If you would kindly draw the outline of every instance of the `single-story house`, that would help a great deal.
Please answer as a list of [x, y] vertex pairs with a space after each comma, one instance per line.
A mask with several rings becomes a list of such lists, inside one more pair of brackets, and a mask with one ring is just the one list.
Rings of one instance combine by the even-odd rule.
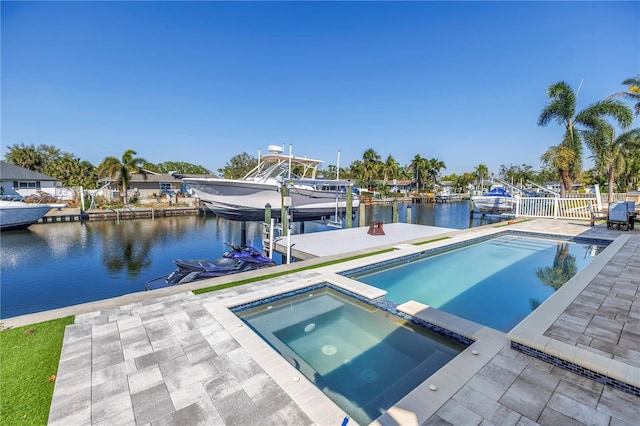
[[[405, 180], [389, 179], [386, 183], [391, 193], [399, 193], [406, 194], [412, 190], [412, 185], [414, 185], [413, 181], [409, 180]], [[378, 185], [384, 185], [384, 180], [378, 180], [374, 182]], [[376, 188], [371, 188], [374, 193]]]
[[9, 163], [4, 161], [0, 161], [0, 190], [2, 195], [26, 197], [44, 193], [62, 199], [68, 199], [73, 196], [73, 192], [67, 189], [62, 187], [62, 183], [59, 179]]
[[[188, 195], [187, 189], [181, 178], [186, 177], [204, 176], [202, 175], [194, 175], [157, 173], [151, 171], [145, 170], [146, 174], [132, 174], [127, 190], [127, 197], [131, 198], [135, 195], [141, 201], [164, 198], [168, 198], [175, 197], [177, 194]], [[118, 178], [103, 178], [98, 182], [102, 186], [109, 185], [100, 193], [108, 199], [112, 200], [120, 197], [119, 189]], [[212, 177], [207, 175], [206, 177]]]

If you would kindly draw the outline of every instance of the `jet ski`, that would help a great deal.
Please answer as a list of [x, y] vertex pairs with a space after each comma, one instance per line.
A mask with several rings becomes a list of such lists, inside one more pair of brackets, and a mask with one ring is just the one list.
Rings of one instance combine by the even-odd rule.
[[214, 260], [200, 259], [177, 259], [173, 261], [177, 267], [174, 271], [167, 275], [161, 276], [150, 280], [145, 283], [145, 289], [150, 290], [183, 284], [203, 279], [222, 276], [274, 266], [275, 262], [259, 250], [250, 246], [239, 246], [232, 243], [224, 243], [232, 249], [223, 254], [220, 258]]

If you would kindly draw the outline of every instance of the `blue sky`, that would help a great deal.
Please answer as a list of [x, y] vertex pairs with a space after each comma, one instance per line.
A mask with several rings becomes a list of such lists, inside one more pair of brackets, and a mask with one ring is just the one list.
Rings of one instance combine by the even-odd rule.
[[579, 90], [578, 109], [625, 89], [622, 80], [640, 74], [640, 2], [113, 2], [1, 2], [2, 158], [12, 144], [53, 145], [95, 165], [111, 154], [118, 157], [129, 148], [151, 162], [182, 161], [203, 165], [214, 172], [236, 154], [265, 152], [268, 145], [293, 145], [294, 154], [325, 160], [325, 164], [335, 164], [340, 149], [342, 167], [361, 157], [371, 147], [384, 158], [391, 154], [403, 166], [417, 154], [446, 162], [445, 174], [471, 171], [481, 162], [497, 174], [500, 164], [528, 164], [539, 170], [541, 153], [561, 140], [563, 129], [554, 123], [539, 129], [536, 119], [546, 102], [545, 87], [562, 79]]

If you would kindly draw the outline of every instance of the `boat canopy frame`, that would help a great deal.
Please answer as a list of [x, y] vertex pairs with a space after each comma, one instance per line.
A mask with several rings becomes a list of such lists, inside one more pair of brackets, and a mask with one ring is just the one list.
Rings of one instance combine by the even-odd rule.
[[294, 165], [301, 165], [303, 168], [302, 174], [298, 176], [291, 174], [291, 179], [316, 179], [317, 169], [324, 161], [302, 157], [298, 157], [281, 154], [267, 154], [259, 158], [258, 165], [245, 175], [241, 180], [265, 181], [269, 179], [276, 179], [279, 177], [288, 178], [289, 168], [289, 164]]

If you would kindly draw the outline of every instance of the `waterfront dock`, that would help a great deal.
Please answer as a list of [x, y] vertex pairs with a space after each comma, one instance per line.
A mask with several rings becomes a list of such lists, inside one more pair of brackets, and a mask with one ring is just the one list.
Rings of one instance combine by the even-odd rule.
[[[441, 227], [400, 223], [387, 223], [378, 228], [384, 232], [373, 235], [369, 232], [370, 227], [360, 227], [348, 229], [340, 229], [318, 233], [290, 235], [291, 257], [297, 260], [305, 260], [320, 257], [332, 256], [362, 250], [368, 250], [382, 246], [391, 246], [398, 244], [440, 237], [458, 231], [457, 229]], [[282, 238], [275, 243], [274, 250], [283, 255], [287, 254], [286, 238]]]
[[199, 214], [199, 210], [194, 207], [163, 207], [159, 208], [153, 207], [136, 207], [138, 206], [115, 209], [108, 208], [102, 209], [94, 209], [85, 211], [78, 208], [72, 208], [54, 209], [47, 213], [38, 223], [80, 222], [85, 221], [120, 220], [126, 220], [147, 218], [181, 216], [194, 216]]

